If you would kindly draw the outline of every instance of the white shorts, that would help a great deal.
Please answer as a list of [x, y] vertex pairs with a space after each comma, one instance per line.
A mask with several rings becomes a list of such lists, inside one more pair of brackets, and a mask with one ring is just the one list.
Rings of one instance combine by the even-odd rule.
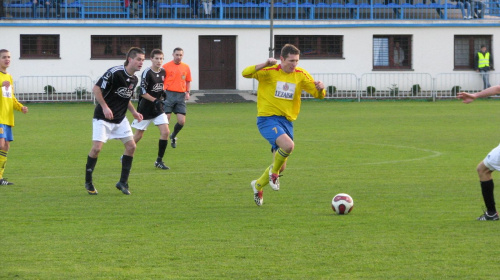
[[500, 145], [495, 148], [487, 155], [483, 161], [484, 165], [489, 169], [493, 171], [495, 170], [500, 171]]
[[143, 120], [139, 122], [135, 119], [133, 121], [131, 125], [132, 127], [136, 129], [145, 131], [150, 124], [152, 123], [156, 126], [158, 126], [164, 124], [169, 124], [168, 118], [166, 114], [162, 114], [153, 119], [145, 120]]
[[130, 124], [127, 118], [124, 118], [121, 123], [117, 124], [108, 122], [103, 120], [93, 119], [93, 132], [92, 141], [99, 141], [105, 143], [110, 139], [120, 139], [129, 137], [133, 137], [132, 128], [131, 130]]

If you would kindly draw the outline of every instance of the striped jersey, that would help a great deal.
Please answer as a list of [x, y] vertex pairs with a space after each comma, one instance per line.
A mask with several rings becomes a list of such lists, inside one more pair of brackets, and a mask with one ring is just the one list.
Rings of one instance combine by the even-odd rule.
[[325, 90], [319, 91], [317, 90], [312, 77], [307, 71], [300, 67], [296, 67], [293, 73], [288, 73], [282, 70], [281, 65], [277, 64], [255, 71], [255, 65], [245, 68], [242, 73], [243, 77], [248, 78], [253, 78], [259, 81], [257, 93], [257, 104], [258, 116], [284, 116], [290, 121], [294, 121], [297, 117], [300, 111], [301, 99], [301, 93], [304, 91], [317, 98], [322, 99], [325, 95]]
[[135, 87], [138, 85], [138, 80], [137, 76], [128, 74], [125, 69], [124, 65], [120, 65], [108, 69], [95, 85], [100, 87], [102, 91], [103, 97], [106, 103], [111, 110], [114, 116], [113, 120], [106, 119], [100, 104], [97, 105], [94, 112], [94, 118], [97, 119], [113, 123], [120, 123], [125, 117], [129, 102], [134, 92]]
[[153, 102], [141, 97], [146, 93], [158, 99], [162, 100], [166, 99], [164, 97], [163, 84], [165, 77], [165, 71], [162, 67], [158, 72], [154, 72], [149, 66], [143, 72], [141, 76], [141, 85], [140, 83], [141, 90], [139, 98], [139, 102], [137, 106], [137, 111], [143, 115], [143, 118], [147, 120], [155, 118], [163, 113], [163, 111], [157, 111], [154, 106]]

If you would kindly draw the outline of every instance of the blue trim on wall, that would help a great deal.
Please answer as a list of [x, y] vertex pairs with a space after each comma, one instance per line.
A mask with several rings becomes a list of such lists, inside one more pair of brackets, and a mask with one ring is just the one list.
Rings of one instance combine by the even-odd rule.
[[[210, 28], [214, 29], [223, 28], [246, 28], [251, 29], [270, 28], [270, 24], [221, 24], [209, 24], [205, 23], [201, 24], [186, 24], [164, 23], [109, 23], [24, 23], [11, 23], [3, 21], [4, 22], [0, 22], [0, 27], [137, 27], [160, 28]], [[297, 24], [283, 25], [273, 25], [273, 28], [283, 29], [290, 28], [357, 28], [380, 27], [402, 28], [413, 27], [500, 27], [500, 22], [496, 23], [412, 23], [379, 23], [361, 24], [353, 21], [353, 23], [331, 24], [323, 24], [317, 25], [313, 24], [295, 25]]]

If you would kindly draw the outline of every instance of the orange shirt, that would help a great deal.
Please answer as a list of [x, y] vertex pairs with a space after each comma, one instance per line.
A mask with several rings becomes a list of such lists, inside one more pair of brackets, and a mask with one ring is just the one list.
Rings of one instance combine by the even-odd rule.
[[182, 62], [179, 64], [175, 64], [173, 60], [161, 66], [166, 70], [166, 76], [164, 80], [164, 85], [163, 89], [176, 92], [186, 92], [187, 90], [186, 86], [186, 82], [191, 82], [191, 74], [190, 69], [188, 65]]

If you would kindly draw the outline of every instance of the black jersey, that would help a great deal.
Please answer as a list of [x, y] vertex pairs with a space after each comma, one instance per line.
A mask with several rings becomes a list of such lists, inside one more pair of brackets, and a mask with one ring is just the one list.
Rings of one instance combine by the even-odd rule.
[[112, 121], [105, 118], [102, 108], [100, 104], [97, 105], [94, 112], [94, 118], [107, 121], [113, 123], [120, 123], [125, 117], [129, 102], [138, 83], [138, 78], [134, 75], [129, 75], [126, 71], [124, 65], [109, 68], [106, 72], [98, 81], [96, 85], [100, 87], [102, 91], [103, 97], [106, 103], [111, 110], [114, 117]]
[[137, 106], [137, 111], [142, 114], [145, 120], [152, 119], [164, 113], [163, 111], [160, 111], [155, 108], [154, 103], [142, 97], [146, 93], [158, 99], [163, 100], [165, 99], [165, 95], [163, 90], [163, 86], [164, 80], [166, 73], [164, 68], [160, 68], [159, 72], [155, 72], [150, 68], [148, 68], [143, 71], [141, 78], [141, 96], [139, 96], [139, 102]]

